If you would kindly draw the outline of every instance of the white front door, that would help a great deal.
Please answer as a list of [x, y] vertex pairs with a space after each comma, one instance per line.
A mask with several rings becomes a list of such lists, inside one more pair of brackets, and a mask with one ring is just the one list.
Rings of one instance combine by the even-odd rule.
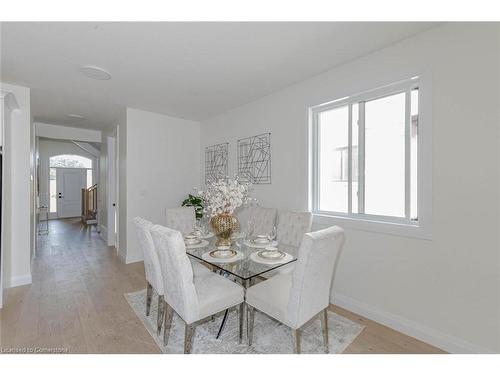
[[57, 208], [58, 218], [65, 218], [81, 216], [81, 208], [82, 188], [86, 188], [86, 180], [87, 170], [80, 168], [57, 168]]

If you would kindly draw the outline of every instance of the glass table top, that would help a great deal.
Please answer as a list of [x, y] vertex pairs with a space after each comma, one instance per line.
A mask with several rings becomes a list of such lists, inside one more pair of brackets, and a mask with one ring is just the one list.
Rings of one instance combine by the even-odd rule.
[[277, 248], [282, 251], [290, 255], [285, 262], [276, 264], [264, 264], [253, 261], [250, 257], [252, 253], [263, 250], [263, 248], [256, 248], [248, 245], [244, 239], [237, 239], [232, 241], [231, 249], [235, 250], [242, 253], [242, 258], [236, 260], [230, 263], [220, 263], [214, 260], [202, 257], [205, 253], [216, 250], [215, 241], [216, 243], [216, 236], [206, 239], [208, 243], [205, 247], [190, 248], [186, 244], [186, 251], [188, 255], [203, 263], [211, 265], [244, 280], [247, 280], [260, 275], [265, 276], [265, 273], [282, 267], [296, 261], [297, 249], [291, 246], [283, 246], [278, 244]]

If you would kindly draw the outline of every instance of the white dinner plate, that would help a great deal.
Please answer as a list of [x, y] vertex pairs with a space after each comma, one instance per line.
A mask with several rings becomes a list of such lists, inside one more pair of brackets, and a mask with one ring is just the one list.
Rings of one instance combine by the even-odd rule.
[[209, 251], [205, 252], [202, 256], [202, 259], [209, 263], [231, 263], [244, 259], [244, 255], [241, 251], [236, 251], [236, 255], [232, 257], [228, 258], [217, 258], [210, 255], [210, 253], [214, 251], [212, 250], [213, 251]]
[[187, 249], [201, 248], [206, 246], [210, 243], [209, 242], [205, 240], [201, 240], [200, 243], [194, 244], [187, 244], [185, 245]]
[[269, 242], [263, 243], [261, 244], [255, 243], [252, 241], [248, 241], [248, 240], [244, 242], [245, 245], [254, 248], [265, 248], [271, 246], [277, 246], [277, 242], [275, 241], [271, 243]]
[[255, 262], [258, 263], [268, 265], [277, 265], [287, 263], [293, 260], [293, 256], [291, 254], [285, 253], [284, 252], [285, 256], [281, 258], [273, 260], [269, 259], [265, 259], [261, 257], [258, 255], [259, 251], [255, 251], [250, 255], [250, 259]]
[[261, 258], [265, 260], [278, 260], [284, 258], [287, 254], [283, 252], [278, 250], [269, 250], [265, 249], [257, 252], [257, 255]]
[[200, 244], [202, 240], [201, 240], [197, 238], [185, 238], [184, 240], [186, 245], [196, 245]]

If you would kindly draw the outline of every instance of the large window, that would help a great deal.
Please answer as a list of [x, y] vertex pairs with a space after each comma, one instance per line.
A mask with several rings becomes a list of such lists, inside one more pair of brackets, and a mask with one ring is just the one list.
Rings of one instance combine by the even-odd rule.
[[326, 215], [409, 224], [414, 225], [418, 224], [418, 167], [417, 169], [419, 126], [419, 81], [417, 77], [409, 80], [311, 108], [313, 143], [312, 203], [314, 213]]

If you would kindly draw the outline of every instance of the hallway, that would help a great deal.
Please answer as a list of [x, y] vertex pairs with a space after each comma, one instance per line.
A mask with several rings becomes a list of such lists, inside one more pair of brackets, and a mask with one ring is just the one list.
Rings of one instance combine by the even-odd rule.
[[49, 235], [38, 235], [37, 255], [32, 264], [32, 284], [6, 290], [4, 310], [0, 310], [0, 347], [6, 348], [17, 347], [62, 348], [64, 352], [77, 353], [155, 353], [160, 352], [153, 340], [130, 308], [123, 296], [124, 293], [135, 291], [145, 287], [144, 271], [142, 262], [126, 265], [120, 261], [113, 247], [107, 247], [93, 226], [82, 226], [80, 218], [49, 221]]

